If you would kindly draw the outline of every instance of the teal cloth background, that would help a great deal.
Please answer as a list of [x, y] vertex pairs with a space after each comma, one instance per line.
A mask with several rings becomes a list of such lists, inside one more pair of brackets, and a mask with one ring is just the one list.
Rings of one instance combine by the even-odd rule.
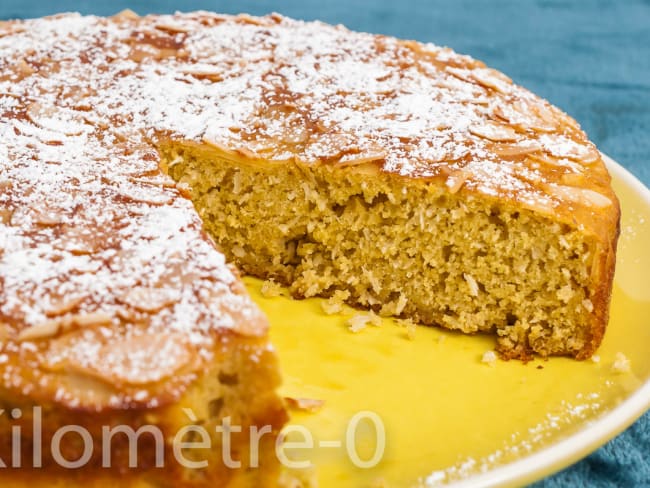
[[[579, 1], [543, 0], [448, 1], [404, 0], [247, 0], [237, 1], [203, 0], [64, 0], [52, 1], [30, 0], [0, 0], [0, 19], [34, 17], [65, 11], [108, 15], [128, 7], [139, 13], [167, 12], [201, 9], [230, 13], [262, 14], [274, 11], [297, 18], [322, 20], [332, 23], [342, 23], [353, 29], [387, 34], [447, 45], [462, 53], [469, 54], [508, 74], [516, 81], [559, 106], [578, 120], [599, 148], [622, 164], [646, 184], [650, 186], [650, 0], [595, 0]], [[550, 488], [572, 486], [617, 487], [650, 486], [650, 414], [646, 414], [624, 433], [582, 461], [535, 486]]]

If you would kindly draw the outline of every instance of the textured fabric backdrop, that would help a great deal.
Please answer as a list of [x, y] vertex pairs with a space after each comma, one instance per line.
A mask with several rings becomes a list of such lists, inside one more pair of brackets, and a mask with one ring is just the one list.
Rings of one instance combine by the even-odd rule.
[[[231, 1], [207, 0], [64, 0], [52, 1], [30, 0], [0, 0], [0, 19], [33, 17], [67, 11], [108, 15], [128, 7], [139, 13], [167, 12], [203, 9], [229, 13], [263, 14], [274, 11], [297, 18], [322, 20], [332, 23], [342, 23], [353, 29], [387, 34], [447, 45], [462, 53], [469, 54], [508, 74], [516, 81], [557, 105], [577, 119], [600, 149], [621, 163], [646, 184], [650, 186], [650, 0], [611, 1], [511, 0], [482, 1], [370, 0], [253, 0]], [[646, 414], [623, 434], [579, 463], [554, 476], [540, 482], [536, 486], [549, 488], [572, 486], [617, 487], [650, 486], [650, 414]]]

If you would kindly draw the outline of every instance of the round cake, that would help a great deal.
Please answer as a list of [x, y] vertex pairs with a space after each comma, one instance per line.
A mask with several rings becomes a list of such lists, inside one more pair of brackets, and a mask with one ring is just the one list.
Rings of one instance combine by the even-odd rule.
[[[266, 319], [249, 298], [234, 269], [287, 286], [295, 297], [332, 297], [376, 313], [466, 332], [493, 333], [502, 358], [560, 355], [586, 359], [599, 347], [607, 324], [620, 212], [602, 156], [573, 119], [483, 63], [445, 48], [272, 15], [263, 18], [219, 15], [206, 12], [142, 17], [126, 12], [110, 18], [69, 15], [0, 23], [0, 396], [5, 409], [21, 408], [24, 458], [31, 460], [34, 406], [48, 413], [42, 434], [48, 440], [60, 426], [72, 423], [86, 427], [97, 446], [82, 475], [101, 475], [101, 424], [156, 425], [164, 435], [192, 425], [217, 426], [227, 417], [245, 426], [272, 426], [259, 459], [242, 458], [242, 470], [222, 465], [192, 470], [170, 461], [163, 475], [154, 469], [157, 453], [152, 442], [136, 469], [129, 462], [127, 438], [112, 445], [116, 468], [100, 476], [130, 474], [174, 481], [174, 486], [274, 486], [279, 472], [273, 449], [287, 414], [275, 391], [280, 377], [268, 339]], [[48, 450], [40, 459], [49, 476], [69, 476]], [[71, 441], [65, 451], [72, 460], [81, 457], [80, 445]], [[10, 436], [11, 421], [0, 417], [0, 437]], [[0, 458], [11, 459], [11, 445], [2, 443]], [[247, 452], [248, 438], [240, 437], [238, 452]], [[213, 433], [213, 450], [221, 449], [222, 438]]]

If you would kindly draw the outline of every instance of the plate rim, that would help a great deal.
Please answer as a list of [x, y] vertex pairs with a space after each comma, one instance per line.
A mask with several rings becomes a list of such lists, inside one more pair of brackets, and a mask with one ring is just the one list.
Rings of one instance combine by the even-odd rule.
[[[650, 378], [642, 386], [613, 409], [566, 438], [530, 455], [499, 467], [485, 473], [452, 483], [448, 486], [478, 488], [520, 486], [534, 482], [556, 473], [582, 459], [593, 452], [624, 431], [650, 409]], [[650, 189], [618, 162], [601, 152], [604, 161], [609, 171], [634, 190], [645, 203], [650, 207]]]

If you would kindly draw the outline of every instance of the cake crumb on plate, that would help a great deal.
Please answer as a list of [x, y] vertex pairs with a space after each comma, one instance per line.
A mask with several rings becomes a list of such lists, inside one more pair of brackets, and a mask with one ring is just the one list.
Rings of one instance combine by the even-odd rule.
[[325, 314], [330, 315], [336, 314], [340, 314], [343, 310], [343, 306], [345, 305], [345, 301], [350, 297], [350, 292], [346, 290], [336, 290], [333, 295], [329, 299], [321, 301], [321, 307]]
[[497, 359], [497, 355], [496, 354], [493, 350], [489, 350], [484, 353], [482, 357], [481, 362], [489, 365], [493, 365]]
[[266, 298], [270, 298], [277, 297], [282, 295], [282, 286], [278, 283], [271, 279], [264, 281], [261, 286], [260, 291], [261, 295]]
[[621, 352], [616, 352], [615, 359], [613, 363], [611, 368], [612, 372], [621, 374], [624, 373], [629, 373], [631, 370], [631, 363], [629, 359]]
[[369, 324], [378, 327], [382, 325], [381, 318], [373, 312], [371, 310], [369, 313], [357, 314], [353, 315], [347, 322], [351, 331], [356, 333], [362, 330]]
[[406, 332], [406, 335], [409, 340], [414, 340], [416, 332], [417, 326], [412, 319], [398, 319], [397, 324], [405, 328]]

